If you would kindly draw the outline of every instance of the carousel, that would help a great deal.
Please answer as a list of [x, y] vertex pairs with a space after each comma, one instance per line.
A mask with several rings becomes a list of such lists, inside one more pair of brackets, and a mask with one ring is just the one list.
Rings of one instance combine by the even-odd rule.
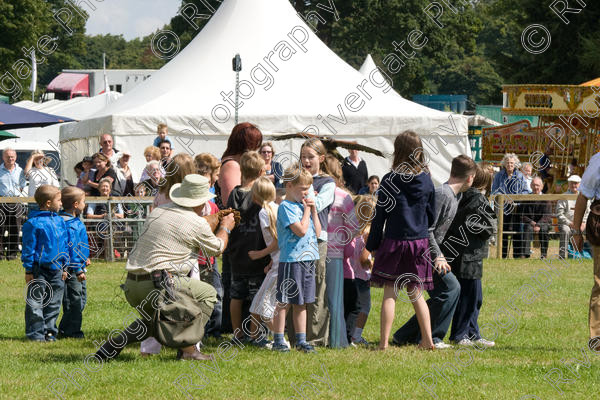
[[482, 129], [482, 159], [497, 164], [506, 153], [516, 153], [521, 162], [530, 161], [538, 171], [543, 171], [542, 175], [548, 188], [548, 193], [562, 193], [566, 188], [566, 179], [573, 174], [581, 175], [591, 156], [600, 150], [600, 138], [598, 134], [600, 127], [600, 78], [580, 85], [503, 85], [503, 105], [502, 112], [507, 115], [539, 116], [539, 125], [533, 128], [528, 120], [523, 120], [509, 124]]

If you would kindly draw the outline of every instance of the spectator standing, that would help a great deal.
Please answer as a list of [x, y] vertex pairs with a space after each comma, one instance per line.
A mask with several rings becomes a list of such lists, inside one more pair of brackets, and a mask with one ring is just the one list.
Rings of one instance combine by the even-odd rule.
[[115, 183], [117, 180], [117, 174], [114, 169], [110, 160], [105, 154], [101, 153], [97, 153], [92, 156], [96, 169], [94, 176], [88, 181], [84, 181], [83, 184], [88, 184], [91, 188], [91, 196], [100, 196], [99, 187], [99, 183], [103, 178], [107, 177], [112, 180], [112, 190], [117, 196], [121, 194], [116, 187]]
[[[247, 151], [255, 151], [259, 149], [262, 143], [262, 132], [254, 125], [244, 121], [233, 128], [228, 140], [227, 147], [221, 158], [221, 166], [218, 179], [215, 185], [215, 203], [219, 209], [224, 209], [229, 200], [230, 194], [235, 187], [241, 184], [241, 173], [240, 160], [243, 154]], [[224, 254], [222, 260], [223, 303], [222, 328], [222, 332], [226, 332], [231, 331], [230, 304], [231, 270], [231, 266], [228, 255]]]
[[132, 175], [131, 170], [128, 164], [130, 159], [131, 154], [126, 150], [124, 150], [119, 153], [121, 155], [117, 164], [116, 172], [117, 174], [117, 180], [114, 185], [118, 190], [122, 196], [134, 195], [134, 184]]
[[[429, 238], [428, 242], [429, 252], [419, 257], [427, 257], [430, 264], [433, 263], [433, 288], [431, 288], [431, 280], [422, 280], [430, 296], [427, 303], [431, 320], [431, 336], [436, 349], [451, 348], [443, 340], [450, 326], [460, 293], [460, 285], [445, 257], [440, 247], [451, 224], [456, 214], [462, 193], [466, 191], [472, 186], [477, 168], [475, 163], [469, 156], [459, 155], [452, 160], [450, 176], [448, 181], [435, 189], [435, 194], [433, 198], [436, 204], [434, 210], [428, 209], [428, 213], [433, 212], [433, 224], [429, 225]], [[418, 343], [421, 338], [416, 314], [399, 329], [394, 333], [393, 344]], [[374, 250], [370, 245], [372, 241], [373, 230], [376, 226], [381, 232], [381, 224], [376, 214], [367, 245], [367, 250]], [[379, 252], [376, 253], [372, 279], [381, 279], [381, 275], [377, 278]], [[405, 228], [386, 226], [386, 233], [396, 230]], [[391, 263], [402, 262], [402, 258], [395, 258], [392, 254]], [[426, 200], [413, 198], [410, 203]], [[408, 186], [406, 191], [412, 190], [414, 186]], [[394, 163], [397, 168], [402, 163]], [[404, 159], [410, 159], [407, 153]]]
[[113, 148], [114, 144], [114, 139], [112, 135], [108, 134], [104, 134], [100, 136], [100, 142], [101, 148], [99, 152], [103, 154], [108, 157], [112, 164], [116, 165], [120, 157], [118, 149]]
[[219, 175], [218, 184], [215, 188], [215, 193], [217, 197], [215, 202], [220, 209], [224, 209], [228, 201], [229, 195], [233, 188], [241, 184], [241, 171], [239, 162], [243, 153], [247, 151], [254, 151], [259, 149], [262, 143], [262, 132], [254, 125], [244, 121], [233, 128], [228, 140], [227, 147], [221, 158], [221, 167]]
[[[17, 256], [19, 242], [20, 218], [25, 212], [23, 205], [19, 203], [14, 204], [3, 203], [1, 210], [5, 217], [0, 233], [0, 243], [3, 243], [0, 247], [0, 259], [15, 260]], [[15, 149], [9, 148], [5, 148], [2, 153], [3, 163], [0, 167], [0, 196], [5, 197], [19, 197], [24, 196], [22, 192], [26, 185], [26, 178], [23, 170], [16, 162], [17, 157]], [[8, 230], [8, 235], [4, 244], [4, 232]], [[6, 256], [3, 248], [6, 247]]]
[[213, 155], [209, 153], [201, 153], [195, 156], [194, 160], [197, 170], [197, 174], [204, 176], [209, 179], [210, 189], [211, 194], [215, 194], [215, 183], [217, 182], [220, 170], [221, 164], [217, 158]]
[[[557, 217], [559, 226], [560, 236], [559, 256], [562, 260], [567, 258], [567, 251], [569, 242], [572, 235], [572, 230], [575, 229], [573, 223], [575, 206], [576, 200], [559, 200], [557, 203]], [[577, 175], [571, 175], [568, 179], [568, 189], [564, 194], [578, 194], [581, 178]], [[587, 206], [583, 217], [582, 230], [585, 230], [587, 218], [589, 213]]]
[[[508, 153], [504, 155], [501, 163], [502, 167], [494, 177], [492, 185], [492, 194], [527, 194], [526, 183], [522, 173], [517, 169], [519, 166], [519, 160], [515, 153]], [[515, 211], [516, 205], [510, 199], [508, 195], [505, 200], [504, 209], [497, 212], [504, 212], [503, 227], [503, 232], [517, 232], [515, 233], [502, 233], [502, 258], [508, 257], [508, 244], [509, 236], [511, 236], [513, 241], [513, 258], [520, 258], [521, 254], [522, 241], [521, 228], [521, 220]]]
[[360, 158], [358, 154], [358, 150], [349, 150], [350, 155], [345, 160], [342, 168], [344, 180], [348, 189], [350, 189], [353, 194], [357, 194], [360, 190], [363, 187], [367, 185], [368, 170], [365, 161]]
[[164, 170], [167, 166], [171, 161], [172, 157], [172, 151], [171, 142], [167, 140], [162, 140], [159, 144], [159, 148], [161, 159], [161, 164]]
[[79, 175], [78, 186], [85, 191], [86, 195], [90, 194], [92, 189], [87, 182], [93, 181], [96, 170], [94, 166], [93, 158], [91, 156], [87, 156], [83, 158], [82, 163], [83, 172]]
[[[522, 215], [523, 229], [523, 251], [520, 258], [530, 258], [530, 247], [534, 232], [538, 233], [541, 250], [541, 259], [547, 258], [548, 245], [549, 237], [548, 232], [551, 225], [551, 219], [552, 209], [550, 201], [536, 201], [532, 202], [527, 202], [520, 206], [519, 210]], [[541, 177], [534, 177], [531, 184], [533, 195], [542, 195], [543, 183]]]
[[34, 150], [31, 154], [27, 162], [24, 170], [25, 176], [29, 183], [28, 197], [33, 197], [37, 188], [43, 185], [48, 185], [56, 187], [60, 186], [56, 173], [52, 168], [46, 166], [46, 157], [42, 150]]
[[[158, 147], [153, 146], [149, 146], [145, 148], [144, 152], [144, 156], [146, 160], [146, 163], [149, 163], [154, 160], [160, 162], [161, 158], [160, 155], [160, 151]], [[146, 168], [144, 168], [140, 178], [140, 182], [142, 182], [150, 178], [150, 174], [149, 176]], [[162, 171], [164, 177], [164, 168]]]
[[282, 188], [281, 179], [283, 175], [283, 168], [279, 162], [273, 160], [275, 153], [274, 148], [271, 142], [264, 142], [259, 149], [259, 153], [265, 162], [265, 176], [271, 180], [274, 184], [276, 188]]
[[377, 189], [379, 188], [380, 180], [378, 176], [374, 175], [369, 177], [367, 186], [361, 188], [359, 192], [357, 193], [360, 195], [365, 195], [367, 194], [372, 196], [376, 195]]
[[531, 163], [527, 162], [522, 164], [521, 171], [523, 175], [524, 179], [526, 185], [525, 186], [529, 194], [530, 193], [532, 192], [531, 187], [531, 182], [533, 178], [532, 174], [532, 170], [533, 168]]

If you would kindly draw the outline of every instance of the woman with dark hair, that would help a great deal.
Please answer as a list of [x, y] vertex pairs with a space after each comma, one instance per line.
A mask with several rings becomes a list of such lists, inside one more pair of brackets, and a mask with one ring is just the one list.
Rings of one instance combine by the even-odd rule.
[[109, 158], [105, 155], [101, 153], [95, 153], [92, 157], [93, 162], [95, 165], [96, 171], [95, 175], [92, 180], [88, 181], [84, 181], [83, 184], [89, 185], [91, 189], [90, 196], [100, 196], [99, 185], [99, 181], [103, 178], [107, 177], [111, 178], [112, 182], [112, 195], [119, 196], [121, 195], [117, 185], [114, 184], [118, 179], [117, 174], [113, 167]]
[[283, 187], [281, 180], [283, 173], [283, 168], [280, 163], [274, 160], [275, 152], [272, 142], [263, 142], [260, 148], [259, 153], [265, 162], [266, 167], [265, 176], [273, 182], [276, 188]]
[[239, 162], [243, 153], [247, 151], [255, 151], [259, 149], [262, 143], [262, 132], [254, 125], [248, 122], [244, 122], [238, 124], [234, 127], [228, 140], [227, 147], [221, 158], [221, 168], [217, 184], [215, 186], [216, 196], [217, 194], [216, 203], [219, 209], [225, 209], [230, 194], [233, 188], [241, 184], [241, 171]]

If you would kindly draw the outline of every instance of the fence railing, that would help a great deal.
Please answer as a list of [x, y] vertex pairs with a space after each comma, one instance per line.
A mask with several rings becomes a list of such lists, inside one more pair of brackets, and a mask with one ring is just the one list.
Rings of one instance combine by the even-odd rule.
[[[528, 258], [533, 254], [537, 254], [530, 245], [535, 239], [540, 249], [540, 257], [554, 255], [558, 249], [558, 255], [566, 258], [569, 254], [569, 245], [572, 234], [569, 226], [561, 222], [557, 208], [558, 202], [562, 203], [562, 212], [567, 211], [567, 216], [571, 221], [574, 213], [574, 204], [578, 194], [545, 194], [535, 195], [531, 194], [521, 195], [508, 194], [504, 195], [491, 195], [490, 200], [497, 214], [497, 233], [494, 246], [491, 246], [490, 256], [494, 253], [496, 258], [506, 258], [509, 254], [510, 247], [512, 247], [513, 257], [517, 258], [521, 257]], [[553, 245], [558, 242], [558, 246]]]
[[[514, 256], [528, 257], [539, 255], [551, 256], [557, 253], [567, 256], [570, 237], [570, 229], [559, 222], [557, 207], [557, 201], [576, 201], [577, 195], [563, 194], [543, 195], [494, 195], [489, 198], [497, 214], [497, 235], [490, 240], [489, 257], [508, 257], [511, 248]], [[112, 261], [127, 258], [140, 234], [145, 220], [150, 211], [154, 197], [86, 197], [86, 205], [101, 205], [105, 211], [102, 217], [96, 218], [83, 214], [82, 219], [87, 228], [90, 246], [90, 258]], [[29, 210], [37, 207], [33, 198], [25, 197], [0, 197], [0, 257], [14, 258], [20, 250], [21, 225], [25, 222]], [[524, 217], [531, 219], [528, 213], [531, 209], [526, 205], [540, 202], [548, 202], [548, 211], [544, 222], [540, 224], [539, 231], [527, 227]]]
[[[81, 216], [81, 220], [85, 223], [89, 239], [90, 253], [90, 258], [111, 261], [118, 259], [124, 259], [129, 254], [141, 232], [142, 226], [154, 201], [153, 197], [86, 197], [86, 208]], [[33, 197], [0, 197], [0, 258], [13, 259], [21, 249], [21, 226], [26, 221], [28, 213], [38, 207]], [[87, 212], [91, 205], [96, 210], [96, 216], [88, 215]]]

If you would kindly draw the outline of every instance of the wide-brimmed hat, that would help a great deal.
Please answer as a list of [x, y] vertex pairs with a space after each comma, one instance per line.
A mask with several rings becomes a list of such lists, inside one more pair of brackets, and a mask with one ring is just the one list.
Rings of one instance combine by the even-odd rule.
[[183, 183], [173, 185], [169, 193], [171, 200], [176, 204], [185, 207], [196, 207], [205, 203], [216, 196], [209, 191], [210, 187], [208, 178], [198, 174], [190, 174], [184, 177]]

